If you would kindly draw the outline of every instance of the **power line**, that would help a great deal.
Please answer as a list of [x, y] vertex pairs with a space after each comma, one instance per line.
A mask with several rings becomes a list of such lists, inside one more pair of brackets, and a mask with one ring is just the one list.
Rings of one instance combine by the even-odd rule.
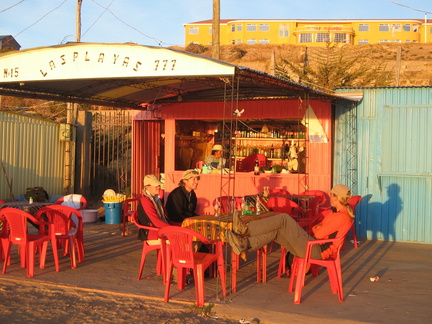
[[410, 9], [424, 13], [430, 14], [432, 13], [424, 10], [422, 10], [418, 9], [404, 5], [397, 3], [391, 0], [387, 0], [394, 4]]
[[108, 11], [118, 20], [127, 26], [131, 28], [139, 33], [144, 36], [148, 38], [153, 39], [160, 47], [162, 44], [171, 45], [175, 45], [173, 44], [167, 44], [156, 38], [145, 34], [136, 28], [130, 25], [115, 15], [108, 7], [106, 8], [94, 0], [92, 0], [93, 2], [99, 6], [107, 11]]
[[84, 36], [96, 23], [103, 15], [105, 13], [115, 0], [112, 0], [111, 2], [103, 11], [98, 17], [87, 29], [81, 36]]
[[56, 10], [64, 4], [67, 0], [64, 0], [62, 3], [48, 12], [36, 21], [24, 29], [14, 36], [15, 38], [22, 33], [28, 29], [36, 24], [47, 16], [52, 12]]
[[26, 0], [22, 0], [16, 3], [17, 4], [12, 5], [9, 7], [0, 11], [0, 13], [2, 13], [10, 9], [11, 9], [21, 3], [25, 1]]

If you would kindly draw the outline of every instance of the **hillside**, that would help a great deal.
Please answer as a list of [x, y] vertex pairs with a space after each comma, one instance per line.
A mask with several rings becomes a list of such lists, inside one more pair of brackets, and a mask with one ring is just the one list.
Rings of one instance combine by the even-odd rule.
[[[347, 59], [359, 57], [357, 65], [367, 67], [373, 67], [382, 72], [386, 72], [386, 79], [385, 86], [428, 86], [432, 85], [432, 44], [409, 43], [407, 44], [401, 44], [347, 45], [343, 46], [344, 55]], [[283, 59], [287, 60], [298, 65], [302, 65], [305, 56], [306, 46], [290, 45], [233, 45], [231, 46], [222, 46], [220, 50], [222, 60], [235, 64], [266, 72], [271, 74], [271, 61], [272, 51], [275, 55], [275, 63], [280, 64]], [[211, 57], [211, 46], [192, 45], [186, 48], [186, 50]], [[321, 55], [317, 54], [324, 49], [309, 47], [307, 49], [309, 65], [313, 67]], [[298, 81], [298, 77], [290, 74], [291, 80]], [[400, 61], [398, 65], [397, 54], [400, 46]], [[399, 82], [397, 85], [397, 79], [399, 75]]]

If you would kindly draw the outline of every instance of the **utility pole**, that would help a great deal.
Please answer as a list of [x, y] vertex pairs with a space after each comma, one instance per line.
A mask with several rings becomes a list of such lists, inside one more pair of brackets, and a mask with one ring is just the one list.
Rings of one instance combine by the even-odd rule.
[[220, 60], [220, 0], [213, 0], [213, 10], [212, 31], [212, 58]]
[[77, 0], [76, 13], [76, 42], [80, 42], [81, 40], [81, 13], [82, 1], [84, 0]]
[[[74, 184], [75, 162], [75, 143], [76, 139], [75, 128], [78, 107], [76, 103], [69, 102], [67, 105], [67, 113], [66, 120], [70, 134], [68, 139], [65, 144], [65, 154], [64, 177], [64, 193], [69, 194], [75, 190], [73, 190]], [[75, 38], [76, 42], [80, 42], [81, 38], [81, 14], [82, 0], [77, 0], [76, 13], [76, 36]]]

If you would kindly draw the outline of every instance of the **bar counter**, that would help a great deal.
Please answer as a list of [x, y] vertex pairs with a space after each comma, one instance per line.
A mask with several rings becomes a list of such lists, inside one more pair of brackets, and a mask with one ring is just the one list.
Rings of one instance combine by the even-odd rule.
[[[305, 190], [299, 186], [299, 178], [304, 176], [304, 174], [288, 173], [260, 173], [260, 175], [255, 176], [253, 172], [238, 172], [228, 175], [214, 174], [201, 174], [199, 184], [196, 192], [198, 200], [197, 210], [197, 214], [201, 215], [214, 213], [213, 202], [216, 197], [227, 195], [229, 193], [234, 193], [234, 196], [239, 196], [254, 195], [263, 192], [265, 186], [271, 188], [281, 188], [285, 189], [292, 194], [297, 194]], [[176, 187], [180, 181], [183, 171], [174, 171], [165, 175], [165, 197]], [[232, 179], [228, 187], [228, 179], [231, 175]], [[321, 189], [315, 186], [314, 189]], [[312, 179], [308, 181], [311, 183]]]

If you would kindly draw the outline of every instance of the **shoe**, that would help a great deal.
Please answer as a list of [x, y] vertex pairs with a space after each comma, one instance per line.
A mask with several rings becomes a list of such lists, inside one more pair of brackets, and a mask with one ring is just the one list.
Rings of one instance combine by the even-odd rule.
[[234, 232], [239, 235], [243, 235], [247, 234], [248, 230], [248, 225], [241, 220], [238, 214], [238, 212], [236, 209], [233, 213], [233, 232]]
[[240, 254], [248, 249], [248, 239], [234, 234], [232, 231], [227, 231], [227, 233], [226, 237], [227, 241], [230, 245], [235, 253], [239, 256]]

